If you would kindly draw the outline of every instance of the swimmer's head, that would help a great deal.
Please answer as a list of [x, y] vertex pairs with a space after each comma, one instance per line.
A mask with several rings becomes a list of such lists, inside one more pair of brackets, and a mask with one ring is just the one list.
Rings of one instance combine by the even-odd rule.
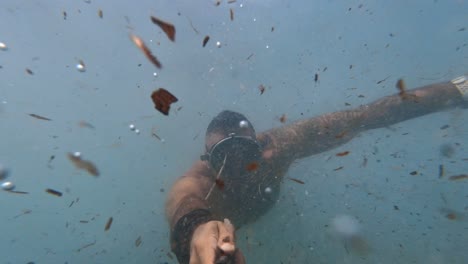
[[261, 152], [260, 146], [256, 140], [256, 136], [255, 131], [252, 125], [244, 115], [236, 112], [225, 110], [218, 114], [210, 123], [207, 128], [205, 140], [206, 154], [202, 156], [202, 160], [207, 160], [212, 168], [218, 172], [224, 165], [224, 170], [238, 170], [242, 169], [250, 164], [259, 160]]

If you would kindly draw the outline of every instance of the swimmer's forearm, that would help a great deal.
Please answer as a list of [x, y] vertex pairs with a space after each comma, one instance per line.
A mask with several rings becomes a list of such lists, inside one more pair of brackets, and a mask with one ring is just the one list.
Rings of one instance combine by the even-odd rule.
[[405, 97], [400, 94], [385, 97], [370, 104], [361, 106], [353, 110], [340, 111], [296, 122], [292, 124], [282, 127], [273, 129], [266, 132], [273, 140], [277, 152], [281, 158], [299, 159], [326, 151], [342, 145], [350, 140], [359, 133], [366, 130], [384, 127], [413, 118], [459, 106], [468, 107], [468, 99], [464, 100], [459, 88], [449, 81], [445, 83], [433, 84], [407, 91]]
[[361, 128], [365, 130], [378, 128], [387, 126], [410, 119], [459, 106], [467, 105], [460, 92], [454, 84], [449, 82], [427, 85], [422, 87], [407, 91], [404, 95], [400, 94], [385, 97], [370, 104], [361, 107], [364, 119]]

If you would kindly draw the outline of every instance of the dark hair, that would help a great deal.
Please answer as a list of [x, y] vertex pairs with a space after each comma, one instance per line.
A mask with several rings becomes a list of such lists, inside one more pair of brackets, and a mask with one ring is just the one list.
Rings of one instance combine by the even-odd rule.
[[[249, 136], [255, 137], [255, 131], [252, 125], [244, 115], [233, 111], [227, 110], [223, 110], [225, 111], [220, 112], [217, 116], [213, 118], [207, 128], [206, 135], [207, 136], [212, 133], [217, 133], [222, 134], [227, 136], [231, 133], [247, 135], [245, 134], [246, 128]], [[241, 121], [247, 121], [248, 127], [241, 127], [240, 124]]]

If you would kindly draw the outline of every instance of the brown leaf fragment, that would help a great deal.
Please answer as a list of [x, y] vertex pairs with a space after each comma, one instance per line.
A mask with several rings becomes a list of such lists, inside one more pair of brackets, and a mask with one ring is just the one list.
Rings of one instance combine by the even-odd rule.
[[252, 162], [250, 163], [246, 166], [246, 170], [250, 172], [255, 171], [259, 168], [259, 164], [256, 162]]
[[135, 45], [142, 51], [149, 61], [159, 69], [163, 68], [162, 67], [162, 65], [159, 61], [152, 53], [142, 40], [142, 39], [135, 35], [131, 34], [130, 36]]
[[468, 174], [462, 174], [458, 175], [450, 176], [448, 179], [452, 181], [456, 181], [461, 180], [468, 179]]
[[350, 152], [351, 151], [343, 151], [345, 152], [340, 152], [336, 154], [336, 156], [340, 157], [348, 155]]
[[95, 129], [95, 127], [90, 123], [83, 120], [82, 120], [80, 121], [79, 121], [78, 125], [80, 126], [78, 127], [93, 129]]
[[225, 184], [223, 180], [221, 179], [216, 179], [215, 182], [216, 186], [221, 190], [223, 190], [225, 186]]
[[177, 102], [178, 100], [175, 96], [165, 89], [163, 88], [159, 88], [159, 89], [153, 92], [151, 96], [151, 97], [156, 109], [162, 113], [167, 116], [169, 114], [170, 106], [173, 103]]
[[206, 35], [203, 40], [202, 47], [205, 47], [208, 42], [210, 38], [208, 35]]
[[237, 1], [235, 0], [228, 0], [227, 3], [229, 4], [234, 3]]
[[279, 119], [279, 120], [281, 123], [285, 123], [287, 119], [286, 115], [284, 113]]
[[27, 114], [30, 116], [37, 119], [42, 120], [48, 121], [52, 121], [52, 119], [42, 116], [35, 114]]
[[445, 215], [447, 219], [452, 220], [456, 220], [457, 216], [455, 213], [451, 212], [449, 213], [448, 213]]
[[70, 161], [74, 164], [76, 168], [80, 169], [85, 170], [90, 174], [97, 177], [98, 175], [99, 177], [99, 172], [97, 168], [92, 162], [85, 160], [84, 160], [79, 156], [77, 156], [71, 153], [68, 153], [67, 155]]
[[101, 18], [102, 20], [103, 16], [103, 12], [101, 8], [100, 10], [99, 8], [98, 13], [99, 18]]
[[150, 17], [152, 22], [160, 27], [170, 40], [174, 42], [175, 40], [175, 36], [176, 30], [174, 25], [170, 23], [164, 21], [153, 16]]
[[406, 85], [403, 79], [398, 79], [396, 84], [396, 88], [397, 87], [399, 91], [399, 95], [402, 100], [405, 100], [407, 98], [406, 89]]
[[234, 12], [232, 8], [230, 8], [230, 20], [233, 21], [234, 19]]
[[58, 191], [53, 189], [47, 188], [45, 191], [50, 194], [55, 196], [60, 197], [62, 196], [62, 192]]
[[110, 217], [106, 223], [105, 228], [104, 230], [107, 231], [109, 230], [111, 226], [113, 221], [113, 217]]
[[295, 178], [287, 177], [289, 179], [297, 183], [301, 184], [305, 184], [305, 182], [301, 180]]

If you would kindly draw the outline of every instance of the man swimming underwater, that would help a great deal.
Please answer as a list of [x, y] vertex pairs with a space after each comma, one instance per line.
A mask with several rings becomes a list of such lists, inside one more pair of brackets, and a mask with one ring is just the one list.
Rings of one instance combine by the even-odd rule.
[[207, 128], [205, 142], [206, 152], [187, 172], [174, 183], [166, 202], [166, 216], [170, 226], [171, 236], [171, 249], [176, 255], [180, 263], [201, 264], [226, 263], [245, 263], [244, 255], [235, 247], [235, 229], [249, 222], [254, 221], [272, 207], [278, 199], [282, 180], [292, 162], [296, 160], [326, 151], [344, 144], [363, 131], [384, 127], [413, 118], [456, 107], [468, 108], [468, 74], [448, 82], [433, 84], [386, 97], [355, 109], [326, 114], [297, 122], [257, 134], [252, 125], [242, 114], [230, 111], [223, 111], [214, 118]]

